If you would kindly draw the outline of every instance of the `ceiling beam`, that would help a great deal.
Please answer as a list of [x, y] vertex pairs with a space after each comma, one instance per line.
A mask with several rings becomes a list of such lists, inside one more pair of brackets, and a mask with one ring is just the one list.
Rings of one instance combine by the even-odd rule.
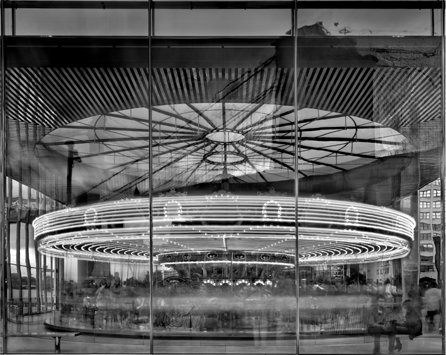
[[[183, 9], [187, 10], [202, 9], [239, 9], [243, 10], [256, 9], [290, 9], [294, 8], [294, 1], [153, 1], [151, 6], [155, 9]], [[297, 8], [304, 9], [441, 9], [441, 1], [397, 1], [392, 1], [297, 1]], [[57, 1], [4, 1], [5, 8], [28, 9], [123, 9], [148, 9], [149, 5], [149, 1]]]

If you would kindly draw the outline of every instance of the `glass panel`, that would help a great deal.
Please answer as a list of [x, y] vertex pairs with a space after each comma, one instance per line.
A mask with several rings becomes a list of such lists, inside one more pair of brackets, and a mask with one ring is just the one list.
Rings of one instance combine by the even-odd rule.
[[124, 11], [120, 10], [102, 9], [99, 10], [93, 9], [19, 9], [16, 12], [16, 35], [25, 35], [56, 36], [70, 35], [83, 36], [146, 36], [148, 31], [147, 22], [147, 10], [128, 10]]
[[424, 333], [438, 335], [438, 330], [442, 328], [440, 311], [441, 307], [440, 300], [441, 296], [442, 264], [442, 250], [441, 223], [442, 206], [441, 187], [441, 179], [437, 179], [430, 184], [422, 188], [418, 193], [420, 209], [419, 215], [421, 220], [421, 206], [423, 205], [424, 211], [428, 210], [431, 218], [425, 222], [429, 229], [420, 231], [419, 240], [420, 282], [417, 288], [413, 289], [419, 292], [414, 296], [420, 304], [423, 316], [425, 316]]
[[[440, 188], [426, 185], [440, 177], [441, 148], [443, 144], [441, 103], [441, 38], [433, 31], [439, 18], [430, 18], [430, 11], [344, 10], [304, 10], [299, 13], [298, 55], [299, 147], [299, 214], [300, 296], [299, 301], [300, 353], [391, 353], [402, 350], [412, 353], [441, 353], [442, 349], [438, 309], [441, 298], [440, 288], [436, 287], [441, 280], [434, 262], [436, 247], [428, 238], [435, 225], [439, 226], [441, 205], [431, 206], [441, 199]], [[425, 170], [425, 159], [436, 162]], [[424, 53], [433, 54], [425, 61]], [[395, 21], [384, 20], [391, 15]], [[331, 339], [336, 335], [336, 347]]]
[[[255, 29], [261, 22], [250, 21], [250, 12], [233, 11], [232, 17], [223, 12], [198, 13], [194, 11], [183, 18], [181, 34], [209, 35], [205, 38], [175, 39], [175, 48], [169, 48], [169, 40], [155, 37], [153, 52], [152, 140], [153, 150], [151, 186], [147, 174], [131, 183], [143, 196], [153, 187], [153, 248], [156, 262], [154, 274], [154, 352], [214, 352], [293, 353], [296, 348], [296, 301], [294, 283], [295, 242], [294, 213], [294, 136], [293, 71], [276, 60], [277, 42], [292, 40], [284, 35], [291, 27], [289, 10], [280, 14], [268, 11], [265, 15], [277, 16], [274, 27], [264, 20], [262, 28]], [[176, 34], [180, 33], [174, 20], [177, 12], [156, 12], [156, 26], [159, 17], [167, 20], [158, 23]], [[132, 115], [140, 120], [150, 114], [142, 109]], [[241, 37], [254, 34], [259, 35], [281, 35], [273, 41], [268, 37]], [[209, 36], [222, 34], [240, 36], [232, 39], [222, 39]], [[241, 16], [246, 19], [246, 24], [229, 25]], [[227, 21], [210, 26], [215, 19]], [[156, 35], [165, 34], [156, 28]]]
[[8, 293], [8, 303], [7, 301], [8, 309], [8, 319], [14, 319], [16, 324], [19, 323], [19, 318], [21, 314], [21, 310], [19, 300], [18, 294], [21, 284], [17, 271], [17, 267], [15, 264], [11, 264], [10, 267], [11, 276], [10, 279]]
[[435, 35], [441, 35], [438, 27], [441, 22], [440, 12], [432, 13], [432, 10], [428, 9], [415, 10], [411, 9], [327, 9], [323, 11], [318, 9], [299, 9], [299, 28], [303, 29], [307, 26], [309, 26], [319, 23], [323, 26], [322, 30], [325, 34], [335, 36], [362, 36], [401, 35], [405, 36], [416, 35], [422, 35], [427, 36], [432, 35], [434, 28], [438, 31]]
[[281, 36], [291, 29], [291, 14], [289, 9], [273, 9], [263, 10], [259, 9], [239, 10], [231, 9], [207, 10], [189, 9], [185, 10], [162, 9], [156, 10], [155, 25], [155, 35], [158, 36], [262, 36]]
[[[149, 27], [147, 3], [78, 3], [95, 8], [57, 9], [36, 0], [36, 8], [7, 9], [6, 94], [8, 164], [7, 199], [7, 295], [8, 353], [54, 352], [54, 340], [41, 335], [47, 331], [82, 332], [79, 336], [62, 340], [62, 353], [297, 353], [370, 353], [374, 352], [441, 353], [444, 329], [439, 307], [444, 276], [444, 212], [439, 182], [444, 136], [441, 106], [442, 24], [440, 10], [386, 9], [394, 3], [380, 1], [381, 9], [321, 9], [317, 1], [314, 9], [298, 9], [299, 19], [292, 21], [290, 2], [155, 2], [154, 25]], [[295, 23], [298, 36], [297, 72], [293, 32]], [[39, 337], [15, 337], [30, 332], [40, 333]], [[155, 36], [148, 42], [148, 28]]]
[[[148, 52], [147, 48], [148, 10], [46, 9], [20, 9], [16, 10], [16, 36], [8, 36], [8, 108], [9, 130], [8, 147], [11, 161], [9, 174], [14, 180], [10, 185], [9, 243], [12, 285], [8, 308], [20, 315], [20, 323], [13, 317], [9, 323], [8, 353], [54, 352], [54, 341], [51, 337], [21, 338], [19, 333], [74, 332], [81, 331], [83, 335], [62, 339], [62, 352], [77, 353], [117, 353], [148, 352], [148, 313], [147, 252], [142, 265], [132, 263], [133, 249], [119, 248], [122, 239], [128, 239], [123, 230], [128, 222], [126, 212], [121, 216], [115, 213], [115, 204], [129, 195], [114, 196], [107, 210], [100, 210], [99, 220], [94, 204], [108, 200], [108, 195], [121, 187], [132, 174], [131, 169], [119, 173], [119, 153], [115, 160], [104, 152], [117, 146], [107, 139], [107, 133], [97, 125], [108, 118], [94, 118], [105, 113], [138, 107], [147, 107], [147, 80]], [[136, 317], [137, 302], [144, 298], [144, 312]], [[118, 141], [129, 141], [123, 124]], [[148, 205], [144, 211], [148, 217]]]

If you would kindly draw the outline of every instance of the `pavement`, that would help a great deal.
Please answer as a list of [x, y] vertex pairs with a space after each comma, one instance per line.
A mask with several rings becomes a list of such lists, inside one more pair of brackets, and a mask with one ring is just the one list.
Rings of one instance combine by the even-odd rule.
[[[258, 342], [242, 340], [175, 340], [171, 341], [155, 339], [153, 350], [154, 354], [176, 353], [201, 354], [296, 354], [296, 341], [267, 340]], [[149, 339], [126, 339], [120, 338], [84, 336], [82, 335], [73, 339], [61, 341], [61, 353], [94, 354], [131, 354], [148, 353], [150, 349]], [[299, 353], [306, 354], [371, 354], [373, 349], [372, 339], [363, 336], [362, 339], [345, 339], [316, 340], [312, 341], [304, 340], [300, 341]], [[7, 342], [7, 353], [33, 354], [54, 352], [54, 340], [50, 338], [9, 338]], [[423, 337], [412, 340], [402, 338], [403, 348], [399, 354], [442, 354], [441, 338]], [[383, 339], [381, 349], [381, 354], [387, 354], [387, 341]]]
[[[242, 338], [235, 337], [230, 334], [223, 333], [218, 337], [208, 334], [202, 337], [188, 337], [178, 338], [166, 336], [155, 338], [153, 344], [153, 354], [177, 353], [198, 354], [294, 354], [298, 353], [305, 354], [371, 354], [373, 349], [373, 338], [367, 335], [357, 336], [349, 336], [343, 335], [328, 337], [323, 337], [315, 334], [313, 338], [307, 336], [299, 340], [299, 350], [296, 346], [296, 341], [293, 337], [279, 335], [275, 337], [264, 334], [254, 337], [246, 336]], [[63, 339], [61, 345], [61, 352], [69, 354], [137, 354], [150, 352], [150, 340], [148, 336], [133, 337], [121, 337], [116, 334], [82, 334], [75, 338]], [[442, 338], [438, 330], [428, 329], [423, 335], [412, 340], [404, 335], [400, 337], [404, 348], [398, 354], [442, 354]], [[25, 354], [54, 353], [54, 340], [50, 338], [27, 338], [13, 337], [7, 339], [6, 350], [8, 354], [16, 353]], [[19, 325], [14, 323], [9, 324], [9, 331], [33, 332], [46, 330], [41, 321], [34, 324]], [[388, 339], [383, 337], [381, 343], [381, 354], [388, 354]]]

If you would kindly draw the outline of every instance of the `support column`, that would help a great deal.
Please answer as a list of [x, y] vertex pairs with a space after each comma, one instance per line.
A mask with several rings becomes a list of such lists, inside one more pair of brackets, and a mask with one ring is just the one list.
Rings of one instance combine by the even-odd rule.
[[419, 276], [419, 266], [420, 262], [419, 257], [419, 232], [418, 228], [419, 224], [418, 218], [419, 206], [418, 195], [416, 191], [414, 194], [398, 203], [397, 209], [404, 213], [411, 215], [416, 221], [416, 227], [414, 233], [414, 241], [411, 248], [411, 253], [401, 260], [402, 284], [403, 300], [407, 299], [407, 293], [410, 289], [411, 284], [418, 286]]

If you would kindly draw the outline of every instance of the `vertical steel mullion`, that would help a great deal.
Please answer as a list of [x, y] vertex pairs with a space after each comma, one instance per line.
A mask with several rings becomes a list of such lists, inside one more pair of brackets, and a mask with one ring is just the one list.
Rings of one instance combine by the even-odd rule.
[[11, 9], [11, 33], [14, 37], [16, 34], [16, 12], [17, 10], [14, 4]]
[[155, 36], [155, 12], [153, 7], [153, 3], [151, 4], [149, 4], [149, 15], [151, 12], [150, 22], [151, 20], [151, 26], [150, 24], [151, 32], [149, 34], [150, 38], [151, 37]]
[[[5, 216], [6, 184], [6, 164], [5, 159], [7, 158], [6, 153], [6, 141], [7, 135], [5, 96], [5, 52], [4, 48], [5, 28], [5, 13], [4, 0], [1, 0], [0, 19], [1, 32], [0, 37], [1, 38], [0, 51], [1, 73], [0, 71], [1, 88], [0, 86], [1, 95], [0, 140], [0, 176], [1, 181], [0, 196], [0, 212], [1, 216]], [[1, 259], [1, 286], [3, 303], [1, 301], [2, 330], [2, 335], [3, 351], [7, 353], [7, 341], [6, 337], [7, 329], [7, 285], [5, 281], [7, 276], [6, 269], [6, 227], [5, 229], [6, 223], [5, 218], [0, 218], [0, 241], [1, 249], [0, 253]]]
[[54, 267], [55, 269], [54, 260], [55, 258], [51, 256], [50, 259], [50, 269], [51, 287], [51, 296], [50, 300], [51, 304], [50, 306], [53, 313], [53, 317], [55, 314], [55, 308], [54, 310], [55, 299], [54, 294], [56, 290], [55, 284]]
[[[58, 257], [54, 257], [55, 287], [55, 298], [56, 310], [59, 311], [61, 310], [62, 291], [63, 285], [62, 281], [63, 275], [61, 274], [61, 270], [63, 262], [63, 259]], [[56, 202], [55, 206], [55, 210], [61, 210], [62, 208], [62, 204], [58, 202]]]
[[[21, 238], [21, 217], [22, 209], [21, 211], [23, 201], [22, 200], [22, 183], [19, 183], [18, 194], [18, 204], [16, 210], [16, 262], [17, 272], [19, 280], [19, 304], [20, 314], [23, 315], [23, 296], [22, 281], [21, 258], [21, 245], [22, 247]], [[20, 175], [22, 175], [22, 172], [20, 168]]]
[[441, 163], [440, 180], [442, 208], [441, 210], [442, 240], [441, 244], [442, 250], [441, 249], [442, 254], [443, 264], [441, 268], [441, 286], [442, 284], [441, 291], [442, 295], [441, 300], [441, 308], [443, 314], [441, 318], [442, 326], [442, 354], [446, 354], [445, 335], [445, 309], [446, 304], [445, 299], [446, 295], [445, 291], [446, 257], [445, 249], [446, 245], [445, 240], [446, 236], [445, 231], [445, 224], [446, 220], [445, 215], [446, 211], [445, 200], [446, 202], [445, 190], [446, 186], [445, 182], [446, 174], [446, 132], [445, 111], [446, 107], [445, 103], [446, 85], [446, 81], [445, 77], [446, 71], [446, 56], [445, 52], [446, 48], [445, 31], [445, 27], [446, 23], [445, 18], [445, 1], [441, 1], [441, 12], [440, 16], [441, 20], [441, 66], [441, 114], [443, 134]]
[[153, 247], [153, 176], [153, 170], [152, 165], [153, 155], [152, 148], [153, 150], [152, 141], [153, 130], [152, 123], [152, 41], [153, 25], [154, 13], [152, 0], [148, 0], [148, 79], [148, 86], [147, 90], [148, 100], [147, 104], [148, 110], [148, 117], [149, 153], [149, 227], [149, 233], [150, 237], [149, 242], [149, 278], [150, 282], [149, 293], [149, 311], [150, 333], [149, 350], [150, 354], [153, 354], [154, 347], [153, 324]]
[[31, 188], [27, 186], [27, 200], [28, 200], [27, 204], [28, 206], [26, 211], [25, 226], [25, 263], [27, 272], [27, 276], [28, 306], [28, 311], [32, 313], [32, 304], [31, 285], [31, 281], [32, 271], [31, 267], [29, 251], [30, 247], [30, 240], [29, 242], [30, 235], [29, 231], [31, 215], [30, 216], [31, 210], [30, 212], [31, 204]]
[[[68, 260], [66, 255], [65, 259], [61, 257], [62, 258], [58, 258], [59, 262], [59, 292], [58, 297], [59, 295], [60, 311], [62, 308], [62, 292], [64, 291], [65, 279], [65, 260]], [[67, 255], [68, 253], [64, 254]]]
[[47, 287], [48, 289], [46, 273], [47, 267], [47, 259], [45, 255], [42, 255], [43, 260], [42, 265], [43, 263], [42, 276], [43, 288], [44, 292], [43, 296], [45, 304], [45, 312], [47, 312], [48, 308], [48, 302]]
[[59, 280], [60, 276], [59, 269], [59, 258], [55, 257], [52, 257], [52, 261], [53, 259], [54, 261], [52, 265], [52, 270], [54, 270], [54, 286], [55, 292], [53, 293], [54, 295], [53, 306], [55, 303], [55, 310], [58, 311], [60, 310], [59, 300], [60, 302], [59, 291], [60, 287], [59, 286]]
[[296, 319], [295, 323], [296, 335], [296, 354], [299, 354], [300, 336], [299, 307], [299, 258], [298, 247], [299, 249], [298, 234], [298, 207], [299, 185], [298, 180], [299, 174], [298, 157], [298, 146], [301, 142], [297, 142], [299, 132], [298, 127], [299, 118], [298, 115], [298, 83], [297, 79], [298, 65], [297, 61], [298, 59], [298, 6], [298, 0], [294, 0], [293, 17], [292, 15], [293, 20], [292, 24], [293, 32], [294, 66], [294, 99], [293, 97], [294, 105], [294, 122], [295, 120], [294, 131], [295, 136], [294, 145], [294, 162], [295, 170], [294, 174], [295, 184], [295, 278], [296, 300]]
[[[35, 242], [35, 246], [34, 251], [35, 251], [36, 271], [36, 306], [38, 314], [41, 310], [41, 299], [40, 295], [41, 291], [40, 272], [40, 264], [41, 266], [38, 249], [36, 244]], [[40, 188], [39, 191], [36, 191], [36, 216], [37, 218], [40, 214], [40, 199], [41, 197]], [[38, 174], [38, 177], [40, 181], [40, 174]]]
[[[47, 293], [48, 287], [46, 274], [47, 272], [47, 258], [45, 255], [41, 255], [42, 259], [41, 258], [42, 262], [41, 265], [43, 266], [42, 273], [42, 279], [43, 289], [44, 291], [43, 298], [45, 305], [45, 312], [47, 312], [48, 308], [48, 297]], [[46, 195], [44, 197], [44, 214], [48, 213], [49, 212], [47, 209], [48, 199]]]
[[11, 178], [6, 178], [7, 182], [7, 194], [6, 192], [7, 200], [7, 207], [5, 235], [5, 258], [2, 259], [6, 261], [6, 278], [7, 284], [6, 291], [9, 296], [9, 300], [13, 300], [12, 278], [11, 271], [11, 250], [10, 246], [11, 244], [10, 225], [10, 221], [9, 221], [11, 213], [12, 207], [11, 209], [12, 204], [13, 188], [12, 183], [13, 183]]

